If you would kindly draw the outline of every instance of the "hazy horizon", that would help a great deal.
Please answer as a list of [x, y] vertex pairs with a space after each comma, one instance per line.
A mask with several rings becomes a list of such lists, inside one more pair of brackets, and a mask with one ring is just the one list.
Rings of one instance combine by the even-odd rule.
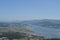
[[55, 19], [60, 20], [60, 0], [0, 0], [0, 21], [9, 21], [22, 20], [29, 20], [40, 19], [38, 20], [43, 19]]

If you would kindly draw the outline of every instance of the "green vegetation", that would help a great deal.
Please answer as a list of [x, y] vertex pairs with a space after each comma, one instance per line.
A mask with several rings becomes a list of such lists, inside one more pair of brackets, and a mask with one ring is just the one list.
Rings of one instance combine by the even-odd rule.
[[60, 40], [59, 38], [46, 39], [46, 38], [38, 36], [32, 35], [27, 35], [26, 33], [14, 32], [3, 32], [1, 36], [0, 34], [0, 38], [2, 38], [2, 40]]

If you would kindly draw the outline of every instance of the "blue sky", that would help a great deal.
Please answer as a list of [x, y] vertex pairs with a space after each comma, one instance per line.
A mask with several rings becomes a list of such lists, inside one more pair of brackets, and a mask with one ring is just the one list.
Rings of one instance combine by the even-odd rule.
[[60, 0], [0, 0], [0, 21], [7, 21], [20, 20], [27, 20], [40, 19], [60, 19]]

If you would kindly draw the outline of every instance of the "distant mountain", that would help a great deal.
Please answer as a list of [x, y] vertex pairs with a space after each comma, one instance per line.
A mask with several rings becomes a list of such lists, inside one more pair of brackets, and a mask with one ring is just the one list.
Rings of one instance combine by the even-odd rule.
[[42, 20], [37, 20], [25, 21], [20, 22], [20, 24], [27, 25], [31, 24], [32, 25], [40, 26], [45, 27], [56, 28], [60, 28], [60, 20], [53, 20], [46, 19]]
[[0, 27], [8, 27], [12, 24], [14, 24], [16, 26], [24, 25], [25, 26], [31, 26], [32, 28], [33, 25], [45, 27], [53, 28], [60, 29], [60, 20], [54, 20], [48, 19], [45, 19], [41, 20], [32, 20], [24, 21], [20, 21], [8, 22], [0, 22]]
[[24, 21], [20, 21], [8, 22], [0, 22], [0, 27], [9, 27], [10, 25], [10, 24], [23, 25], [29, 26], [32, 25], [40, 26], [45, 27], [56, 28], [60, 28], [60, 20], [54, 20], [48, 19], [45, 19], [41, 20], [36, 20]]

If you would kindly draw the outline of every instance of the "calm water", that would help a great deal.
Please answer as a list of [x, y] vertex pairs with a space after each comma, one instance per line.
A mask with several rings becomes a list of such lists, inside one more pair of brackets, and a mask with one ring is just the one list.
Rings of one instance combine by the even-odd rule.
[[60, 29], [48, 28], [48, 27], [36, 26], [34, 25], [31, 27], [34, 32], [39, 36], [44, 36], [46, 38], [60, 38]]

